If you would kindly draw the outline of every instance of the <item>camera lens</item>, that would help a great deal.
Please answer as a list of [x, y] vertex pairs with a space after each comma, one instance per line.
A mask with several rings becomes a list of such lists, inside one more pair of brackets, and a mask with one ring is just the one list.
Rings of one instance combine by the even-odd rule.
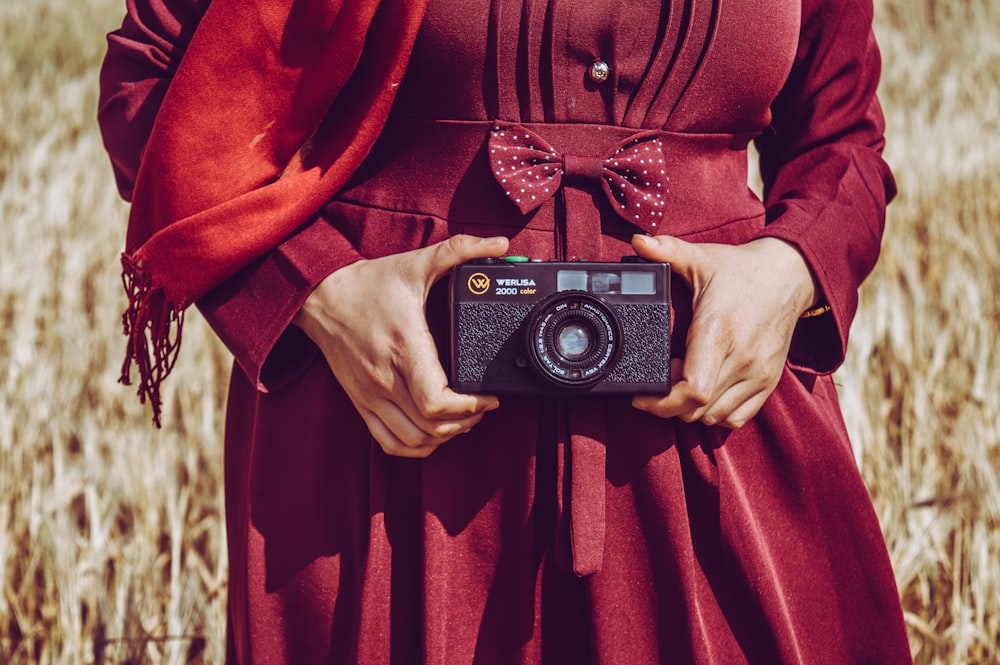
[[554, 337], [556, 351], [563, 357], [570, 360], [578, 360], [586, 355], [592, 344], [593, 332], [589, 327], [577, 322], [571, 322], [562, 326]]
[[611, 307], [599, 297], [584, 291], [561, 291], [538, 303], [527, 320], [525, 341], [532, 366], [543, 379], [561, 386], [572, 387], [586, 387], [598, 382], [609, 373], [617, 360], [621, 338], [620, 325]]

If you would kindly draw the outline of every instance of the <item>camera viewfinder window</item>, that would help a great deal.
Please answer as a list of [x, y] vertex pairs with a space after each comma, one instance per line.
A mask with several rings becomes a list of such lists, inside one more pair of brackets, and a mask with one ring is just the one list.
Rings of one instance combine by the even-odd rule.
[[602, 293], [607, 294], [618, 293], [620, 289], [621, 279], [619, 275], [615, 273], [593, 273], [591, 276], [590, 292], [600, 294]]

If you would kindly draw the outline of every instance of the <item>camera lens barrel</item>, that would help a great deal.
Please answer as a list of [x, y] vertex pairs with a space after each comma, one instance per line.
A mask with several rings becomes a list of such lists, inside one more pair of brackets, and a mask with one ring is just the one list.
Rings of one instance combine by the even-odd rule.
[[559, 292], [538, 303], [525, 325], [525, 343], [529, 360], [539, 375], [548, 381], [563, 387], [586, 387], [600, 381], [614, 366], [620, 352], [622, 335], [619, 321], [610, 305], [599, 297], [587, 292], [571, 290]]

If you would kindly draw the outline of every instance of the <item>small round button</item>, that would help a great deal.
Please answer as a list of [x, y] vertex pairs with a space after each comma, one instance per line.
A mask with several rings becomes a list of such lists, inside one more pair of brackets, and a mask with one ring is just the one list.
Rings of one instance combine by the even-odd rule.
[[604, 83], [610, 76], [610, 67], [607, 63], [600, 59], [598, 59], [593, 62], [588, 71], [591, 80], [597, 83]]

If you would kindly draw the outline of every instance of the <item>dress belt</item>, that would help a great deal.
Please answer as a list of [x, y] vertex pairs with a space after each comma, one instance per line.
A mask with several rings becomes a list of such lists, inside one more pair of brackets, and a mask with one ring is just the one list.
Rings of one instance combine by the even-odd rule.
[[609, 192], [603, 216], [609, 213], [632, 222], [632, 232], [661, 233], [683, 236], [711, 229], [727, 222], [761, 215], [762, 205], [747, 185], [747, 146], [752, 134], [703, 134], [654, 131], [599, 124], [571, 123], [501, 123], [485, 121], [430, 120], [392, 117], [368, 159], [337, 197], [341, 201], [405, 212], [430, 215], [458, 225], [481, 224], [542, 229], [555, 227], [559, 213], [550, 200], [531, 210], [515, 202], [493, 167], [490, 150], [496, 148], [498, 130], [540, 139], [563, 168], [562, 188], [585, 190], [614, 189], [626, 183], [620, 175], [618, 185], [601, 179], [599, 161], [614, 154], [615, 150], [652, 139], [664, 163], [656, 164], [662, 193], [655, 226], [634, 221], [621, 211], [614, 193]]

